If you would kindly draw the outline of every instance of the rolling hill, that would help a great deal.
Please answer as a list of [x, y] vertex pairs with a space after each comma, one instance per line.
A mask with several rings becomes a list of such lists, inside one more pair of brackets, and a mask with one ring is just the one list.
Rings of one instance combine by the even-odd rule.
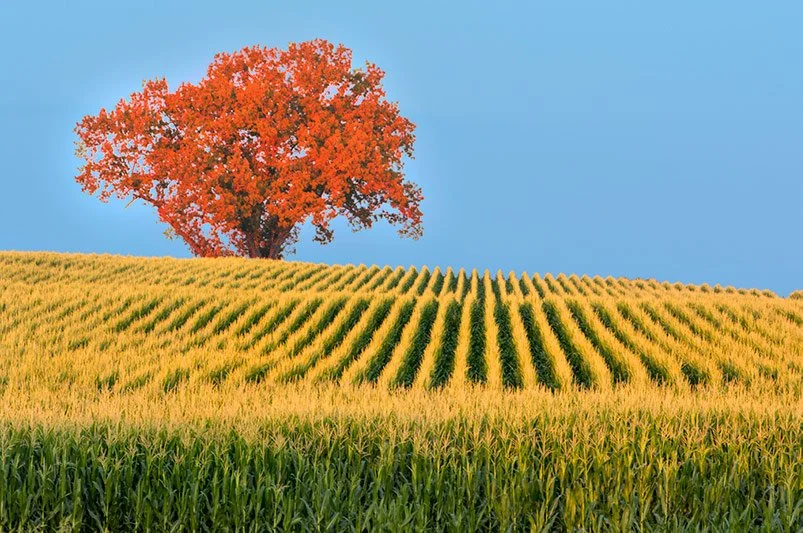
[[439, 388], [478, 384], [490, 388], [607, 389], [621, 385], [689, 387], [766, 383], [773, 387], [799, 387], [803, 373], [803, 305], [800, 300], [780, 298], [771, 292], [640, 280], [557, 275], [495, 274], [421, 268], [347, 266], [236, 259], [156, 259], [66, 254], [1, 252], [0, 258], [0, 326], [4, 355], [0, 372], [6, 383], [25, 383], [34, 376], [47, 383], [94, 384], [114, 390], [156, 387], [166, 391], [191, 382], [251, 384], [298, 381], [376, 384], [388, 388]]
[[595, 277], [486, 273], [228, 259], [156, 259], [68, 254], [0, 252], [0, 531], [400, 531], [735, 530], [800, 531], [803, 521], [803, 301], [763, 291]]

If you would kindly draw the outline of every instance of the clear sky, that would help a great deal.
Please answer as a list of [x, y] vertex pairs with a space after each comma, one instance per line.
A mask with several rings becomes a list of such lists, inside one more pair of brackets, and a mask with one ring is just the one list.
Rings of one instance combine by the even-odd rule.
[[408, 176], [424, 188], [425, 237], [418, 241], [402, 241], [387, 224], [356, 234], [339, 224], [334, 243], [323, 247], [312, 242], [307, 230], [293, 259], [320, 262], [434, 266], [656, 278], [662, 280], [769, 288], [783, 294], [803, 286], [803, 4], [798, 0], [765, 2], [684, 0], [669, 2], [610, 1], [494, 2], [146, 2], [35, 2], [2, 0], [0, 12], [0, 249], [189, 256], [181, 241], [168, 241], [149, 208], [117, 202], [105, 204], [82, 193], [73, 179], [79, 161], [73, 156], [74, 123], [140, 88], [142, 79], [165, 76], [171, 85], [200, 79], [214, 53], [257, 43], [274, 46], [320, 37], [352, 47], [357, 64], [369, 59], [385, 70], [388, 95], [417, 126], [416, 159], [408, 164]]

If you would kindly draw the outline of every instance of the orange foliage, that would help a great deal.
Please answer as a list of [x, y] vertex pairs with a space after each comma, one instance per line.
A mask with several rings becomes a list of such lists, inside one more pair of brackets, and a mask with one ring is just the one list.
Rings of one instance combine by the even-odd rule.
[[194, 254], [204, 256], [238, 255], [279, 258], [296, 242], [300, 225], [309, 219], [316, 230], [316, 240], [325, 244], [333, 238], [330, 222], [338, 215], [346, 216], [354, 229], [369, 227], [380, 218], [400, 226], [399, 234], [416, 238], [422, 234], [421, 189], [403, 176], [403, 156], [413, 157], [414, 123], [400, 115], [397, 104], [387, 101], [381, 84], [384, 73], [372, 63], [353, 70], [351, 50], [320, 40], [290, 45], [287, 50], [258, 46], [216, 55], [203, 79], [197, 84], [184, 83], [171, 92], [165, 79], [146, 81], [141, 90], [109, 111], [102, 108], [98, 115], [84, 117], [75, 128], [79, 138], [77, 155], [85, 160], [76, 179], [85, 191], [105, 201], [112, 196], [142, 200], [154, 205], [161, 220], [188, 244]]

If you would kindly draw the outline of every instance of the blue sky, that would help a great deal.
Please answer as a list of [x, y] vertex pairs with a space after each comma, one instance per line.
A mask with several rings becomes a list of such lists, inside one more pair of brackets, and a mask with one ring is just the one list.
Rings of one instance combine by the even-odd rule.
[[65, 2], [2, 2], [0, 17], [0, 249], [94, 252], [140, 255], [189, 256], [183, 243], [166, 240], [150, 208], [117, 202], [105, 204], [82, 193], [73, 180], [78, 162], [73, 155], [74, 123], [140, 88], [143, 79], [165, 76], [171, 84], [199, 80], [214, 53], [257, 43], [272, 46], [320, 37], [352, 47], [357, 64], [369, 59], [385, 70], [388, 94], [417, 125], [416, 159], [408, 164], [408, 175], [424, 189], [425, 236], [419, 241], [403, 241], [386, 225], [355, 234], [337, 224], [335, 242], [322, 248], [306, 231], [293, 259], [336, 263], [449, 266], [509, 271], [584, 273], [766, 288], [785, 294], [803, 286], [803, 5], [797, 0], [756, 3], [736, 1], [604, 2], [579, 0], [529, 3], [339, 2], [232, 2], [224, 9], [219, 2]]

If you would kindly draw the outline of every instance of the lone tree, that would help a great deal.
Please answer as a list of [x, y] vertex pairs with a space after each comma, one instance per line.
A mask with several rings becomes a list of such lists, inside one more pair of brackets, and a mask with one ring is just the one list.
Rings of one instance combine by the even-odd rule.
[[309, 220], [315, 228], [315, 240], [325, 244], [334, 238], [330, 223], [338, 214], [346, 217], [354, 230], [371, 227], [380, 218], [399, 226], [400, 235], [415, 238], [422, 236], [421, 189], [404, 177], [403, 156], [413, 157], [414, 123], [400, 115], [397, 104], [387, 101], [381, 82], [385, 73], [370, 62], [363, 68], [352, 68], [352, 51], [322, 40], [292, 44], [286, 50], [255, 46], [216, 55], [199, 84], [184, 83], [171, 93], [164, 78], [144, 82], [142, 90], [119, 102], [113, 110], [85, 117], [76, 125], [78, 157], [84, 160], [76, 180], [85, 191], [107, 202], [110, 196], [153, 204], [161, 220], [169, 225], [166, 235], [181, 237], [195, 255], [282, 258], [298, 239], [299, 226]]

